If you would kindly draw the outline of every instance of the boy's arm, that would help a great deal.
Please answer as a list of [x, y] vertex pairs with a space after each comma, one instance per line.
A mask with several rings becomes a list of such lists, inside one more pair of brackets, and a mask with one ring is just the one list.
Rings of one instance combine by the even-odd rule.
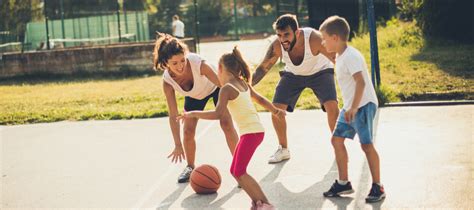
[[353, 102], [352, 103], [350, 109], [346, 111], [345, 116], [345, 118], [346, 122], [350, 122], [354, 119], [356, 114], [358, 110], [359, 105], [362, 98], [363, 93], [366, 85], [361, 71], [358, 72], [352, 75], [355, 81], [356, 85]]
[[260, 81], [272, 67], [278, 60], [278, 59], [281, 55], [281, 49], [279, 46], [278, 39], [275, 39], [269, 47], [264, 58], [264, 59], [257, 68], [252, 76], [252, 86], [253, 86], [259, 83]]

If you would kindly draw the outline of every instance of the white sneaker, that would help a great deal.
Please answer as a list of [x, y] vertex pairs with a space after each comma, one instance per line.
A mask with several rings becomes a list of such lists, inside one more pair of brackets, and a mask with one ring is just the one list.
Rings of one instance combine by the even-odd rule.
[[279, 145], [278, 149], [270, 158], [268, 162], [269, 163], [278, 163], [282, 161], [290, 159], [290, 153], [288, 149], [287, 148], [283, 148], [281, 147], [283, 146]]

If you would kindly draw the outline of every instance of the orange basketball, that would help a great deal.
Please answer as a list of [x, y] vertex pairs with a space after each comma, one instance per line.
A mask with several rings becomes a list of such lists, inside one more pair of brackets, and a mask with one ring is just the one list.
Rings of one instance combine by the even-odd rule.
[[220, 187], [221, 181], [221, 177], [216, 167], [206, 164], [204, 164], [194, 169], [190, 177], [190, 182], [191, 186], [196, 193], [201, 194], [208, 194], [215, 193], [218, 189]]

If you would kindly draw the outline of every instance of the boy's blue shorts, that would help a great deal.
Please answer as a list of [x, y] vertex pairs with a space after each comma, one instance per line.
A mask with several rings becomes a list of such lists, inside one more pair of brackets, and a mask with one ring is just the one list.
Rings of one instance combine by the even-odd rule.
[[373, 143], [373, 123], [377, 109], [377, 107], [374, 103], [370, 102], [369, 103], [359, 108], [354, 120], [349, 123], [345, 121], [344, 116], [346, 110], [342, 109], [339, 115], [337, 122], [336, 127], [333, 133], [333, 136], [353, 139], [356, 133], [358, 134], [361, 144], [369, 144]]

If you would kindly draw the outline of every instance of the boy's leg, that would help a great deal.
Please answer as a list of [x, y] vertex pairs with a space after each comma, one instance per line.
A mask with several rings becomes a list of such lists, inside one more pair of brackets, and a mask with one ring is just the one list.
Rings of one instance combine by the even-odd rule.
[[339, 180], [344, 181], [348, 181], [348, 156], [346, 148], [344, 144], [345, 138], [334, 136], [333, 136], [331, 140], [335, 154], [336, 161], [338, 169]]
[[386, 197], [383, 186], [381, 185], [380, 178], [380, 163], [379, 156], [373, 144], [373, 124], [377, 108], [374, 103], [369, 102], [369, 103], [360, 108], [358, 112], [354, 121], [354, 126], [356, 130], [360, 140], [362, 149], [366, 155], [368, 162], [372, 178], [373, 183], [369, 194], [366, 199], [366, 202], [376, 202], [380, 201]]
[[372, 179], [373, 183], [377, 183], [380, 184], [380, 163], [378, 154], [373, 144], [361, 144], [361, 146], [366, 156], [369, 166], [372, 177]]
[[322, 194], [326, 197], [336, 197], [340, 195], [345, 194], [353, 193], [352, 185], [348, 180], [348, 156], [346, 148], [344, 144], [345, 138], [349, 138], [354, 139], [355, 131], [350, 124], [346, 123], [344, 119], [344, 115], [345, 111], [342, 110], [337, 121], [337, 124], [332, 136], [331, 141], [334, 150], [336, 161], [338, 167], [338, 171], [339, 179], [335, 181], [328, 191], [327, 191]]

